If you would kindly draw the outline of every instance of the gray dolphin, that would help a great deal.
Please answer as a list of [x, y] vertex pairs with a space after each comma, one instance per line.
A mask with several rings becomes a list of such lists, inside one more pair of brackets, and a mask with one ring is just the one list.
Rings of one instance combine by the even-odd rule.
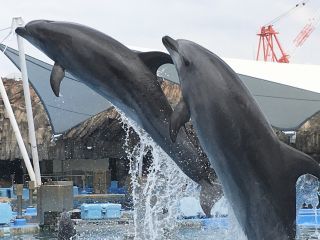
[[73, 239], [73, 238], [76, 234], [74, 223], [71, 218], [70, 213], [64, 211], [63, 213], [62, 211], [58, 224], [58, 240], [68, 240]]
[[307, 155], [292, 148], [284, 143], [280, 142], [250, 93], [234, 71], [222, 60], [217, 56], [196, 43], [186, 40], [174, 40], [167, 36], [162, 39], [173, 60], [179, 75], [183, 98], [171, 119], [171, 136], [174, 141], [179, 129], [190, 117], [204, 151], [207, 155], [214, 168], [223, 187], [224, 192], [234, 212], [236, 217], [249, 240], [276, 240], [295, 239], [296, 201], [296, 181], [300, 175], [308, 173], [320, 178], [320, 168], [317, 162]]
[[191, 143], [184, 129], [177, 137], [177, 141], [173, 144], [170, 139], [169, 132], [169, 120], [172, 113], [172, 109], [157, 80], [156, 71], [160, 65], [172, 61], [170, 55], [160, 52], [136, 53], [114, 39], [89, 27], [73, 23], [42, 20], [29, 22], [25, 27], [16, 29], [16, 33], [26, 39], [55, 61], [50, 80], [54, 93], [58, 96], [61, 82], [64, 76], [64, 71], [66, 70], [103, 96], [141, 126], [153, 139], [175, 162], [182, 171], [190, 178], [201, 185], [201, 205], [206, 215], [210, 215], [213, 204], [221, 194], [221, 186], [215, 182], [216, 176], [207, 158], [203, 158], [195, 146]]

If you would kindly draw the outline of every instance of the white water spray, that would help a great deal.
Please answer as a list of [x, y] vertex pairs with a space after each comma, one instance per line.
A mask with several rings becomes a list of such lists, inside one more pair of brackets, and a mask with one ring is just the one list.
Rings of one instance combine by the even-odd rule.
[[[303, 206], [304, 203], [307, 207], [311, 205], [314, 213], [315, 223], [314, 228], [310, 228], [310, 226], [297, 226], [297, 233], [298, 239], [308, 239], [308, 236], [312, 239], [320, 239], [320, 234], [318, 228], [318, 214], [317, 207], [319, 204], [319, 183], [318, 179], [314, 176], [309, 174], [306, 174], [299, 177], [296, 184], [296, 212], [298, 216], [300, 210]], [[307, 235], [307, 238], [303, 238]]]
[[[135, 234], [135, 239], [143, 240], [171, 239], [175, 238], [178, 230], [177, 225], [177, 217], [180, 215], [179, 210], [179, 203], [181, 198], [185, 196], [194, 196], [199, 195], [198, 185], [192, 181], [181, 171], [167, 154], [157, 145], [153, 141], [147, 134], [133, 122], [125, 117], [121, 114], [124, 128], [126, 131], [126, 136], [125, 147], [127, 156], [130, 160], [130, 172], [132, 180], [132, 190], [134, 210]], [[152, 163], [148, 169], [145, 176], [141, 174], [143, 161], [143, 158], [147, 151], [151, 151], [153, 156]], [[140, 140], [133, 149], [129, 147], [129, 138], [130, 130], [128, 126], [131, 126], [139, 136]]]
[[[200, 190], [198, 185], [187, 177], [178, 167], [170, 157], [153, 141], [149, 135], [134, 122], [126, 117], [124, 113], [117, 109], [121, 116], [124, 129], [126, 133], [125, 145], [124, 146], [127, 156], [130, 161], [130, 169], [132, 189], [134, 213], [134, 238], [138, 240], [144, 240], [181, 239], [181, 232], [179, 228], [177, 218], [182, 215], [179, 211], [179, 205], [180, 201], [183, 197], [190, 196], [199, 199]], [[217, 233], [224, 239], [235, 240], [247, 240], [229, 205], [227, 203], [223, 205], [229, 209], [229, 229]], [[143, 158], [150, 149], [153, 157], [151, 166], [149, 167], [145, 176], [141, 175], [142, 170]], [[130, 128], [131, 126], [138, 135], [141, 140], [132, 148], [129, 143]], [[216, 239], [216, 232], [210, 232], [212, 238], [207, 236], [203, 239]]]

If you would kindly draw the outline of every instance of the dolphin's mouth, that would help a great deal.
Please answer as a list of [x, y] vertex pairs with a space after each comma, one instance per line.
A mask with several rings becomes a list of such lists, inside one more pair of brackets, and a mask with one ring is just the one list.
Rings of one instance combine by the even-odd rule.
[[172, 50], [176, 52], [178, 52], [178, 44], [175, 40], [168, 36], [164, 36], [162, 39], [162, 41], [164, 45], [168, 50]]
[[29, 34], [26, 28], [24, 27], [18, 27], [18, 29], [17, 27], [15, 31], [19, 36], [24, 37], [28, 36]]

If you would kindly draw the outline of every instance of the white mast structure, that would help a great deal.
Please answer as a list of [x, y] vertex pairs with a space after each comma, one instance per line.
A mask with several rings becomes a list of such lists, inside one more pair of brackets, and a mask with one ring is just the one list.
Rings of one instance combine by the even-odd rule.
[[[27, 69], [25, 55], [23, 40], [18, 34], [17, 38], [19, 54], [20, 65], [22, 77], [24, 94], [26, 109], [28, 125], [29, 135], [29, 139], [31, 147], [31, 151], [32, 155], [34, 171], [36, 180], [36, 186], [40, 186], [41, 184], [41, 178], [39, 160], [36, 139], [35, 130], [33, 116], [31, 101], [30, 92]], [[12, 23], [13, 30], [17, 27], [23, 27], [24, 23], [21, 17], [17, 17], [13, 18]]]

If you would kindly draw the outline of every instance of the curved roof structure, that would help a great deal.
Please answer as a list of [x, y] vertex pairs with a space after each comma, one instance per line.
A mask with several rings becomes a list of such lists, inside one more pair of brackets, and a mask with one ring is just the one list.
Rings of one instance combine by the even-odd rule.
[[[255, 77], [252, 77], [256, 74], [254, 61], [246, 61], [248, 64], [252, 62], [253, 64], [252, 69], [255, 71], [249, 72], [247, 67], [244, 72], [247, 74], [252, 74], [253, 76], [241, 74], [240, 71], [242, 70], [238, 65], [235, 69], [243, 83], [247, 86], [262, 110], [271, 125], [282, 130], [294, 130], [298, 128], [309, 118], [320, 111], [320, 93], [310, 91], [282, 84]], [[158, 72], [159, 76], [169, 79], [175, 82], [178, 82], [178, 76], [174, 67], [172, 64], [165, 64], [159, 68]], [[234, 61], [225, 60], [233, 68]], [[284, 74], [283, 72], [279, 71], [279, 67], [277, 66], [278, 70], [280, 76]], [[275, 77], [276, 75], [273, 69], [269, 69]], [[303, 72], [303, 65], [298, 68]], [[267, 72], [269, 64], [263, 71]], [[281, 65], [287, 65], [289, 64], [281, 64], [277, 63], [277, 65]], [[309, 68], [307, 64], [305, 68]], [[284, 70], [288, 70], [286, 67]]]
[[[26, 55], [27, 65], [29, 80], [35, 90], [43, 103], [47, 112], [54, 132], [57, 133], [62, 133], [100, 112], [105, 110], [110, 107], [110, 103], [104, 98], [68, 73], [66, 72], [65, 78], [61, 85], [61, 92], [60, 97], [56, 97], [51, 90], [50, 81], [49, 82], [51, 71], [53, 66], [30, 56]], [[5, 54], [20, 70], [19, 54], [17, 50], [8, 47], [5, 52]], [[0, 44], [0, 49], [4, 51], [4, 46]]]
[[[79, 80], [67, 73], [61, 87], [61, 96], [59, 98], [55, 97], [51, 89], [49, 81], [52, 65], [46, 63], [27, 55], [27, 64], [29, 80], [40, 97], [48, 113], [53, 129], [55, 133], [61, 133], [84, 121], [90, 117], [112, 106], [106, 99], [85, 85]], [[320, 110], [320, 93], [318, 93], [281, 84], [250, 76], [247, 68], [245, 72], [247, 75], [239, 74], [240, 78], [249, 89], [253, 95], [267, 118], [273, 126], [282, 130], [293, 130], [297, 128], [309, 118]], [[174, 82], [178, 83], [178, 77], [173, 64], [165, 64], [158, 69], [158, 76], [168, 79]], [[19, 63], [18, 52], [14, 49], [7, 47], [5, 54], [19, 69]], [[237, 73], [241, 72], [241, 68], [237, 65], [235, 69]], [[0, 44], [0, 49], [4, 51], [4, 46]], [[226, 61], [233, 67], [232, 62]]]

